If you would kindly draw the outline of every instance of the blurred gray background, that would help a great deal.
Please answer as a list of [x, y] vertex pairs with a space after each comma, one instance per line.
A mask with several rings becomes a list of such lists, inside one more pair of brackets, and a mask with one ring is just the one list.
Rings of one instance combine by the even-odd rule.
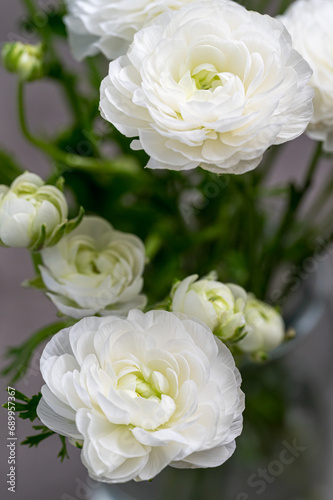
[[[333, 500], [333, 480], [332, 467], [333, 451], [333, 396], [333, 369], [332, 300], [330, 300], [321, 319], [311, 334], [286, 356], [286, 362], [290, 366], [291, 382], [306, 380], [313, 386], [317, 395], [315, 413], [316, 419], [311, 427], [315, 442], [318, 435], [316, 452], [320, 458], [314, 471], [314, 500]], [[17, 480], [15, 498], [19, 500], [83, 500], [97, 494], [96, 498], [102, 500], [108, 498], [93, 482], [87, 479], [87, 472], [80, 462], [79, 451], [69, 446], [70, 459], [61, 464], [56, 456], [60, 448], [58, 437], [51, 437], [41, 444], [37, 450], [17, 445]], [[56, 318], [54, 307], [40, 292], [20, 288], [22, 281], [34, 275], [29, 254], [25, 250], [0, 248], [0, 320], [1, 366], [5, 347], [21, 343], [30, 334]], [[18, 128], [16, 104], [16, 78], [0, 68], [0, 117], [0, 144], [28, 169], [41, 175], [47, 175], [49, 167], [47, 159], [28, 144], [21, 135]], [[67, 119], [64, 103], [55, 86], [47, 82], [38, 82], [28, 86], [30, 127], [36, 132], [50, 133], [65, 124]], [[306, 158], [314, 144], [303, 136], [289, 145], [273, 175], [273, 181], [282, 180], [290, 177], [299, 178], [300, 174], [295, 168], [304, 163], [299, 158]], [[15, 35], [22, 37], [19, 25], [25, 13], [18, 0], [2, 0], [0, 4], [0, 42], [16, 39]], [[6, 482], [8, 449], [6, 448], [7, 428], [6, 410], [0, 413], [1, 425], [0, 458], [0, 499], [13, 498], [13, 493], [8, 492]], [[30, 370], [24, 380], [17, 383], [16, 388], [29, 395], [38, 393], [42, 384], [37, 362], [41, 349], [35, 356]], [[150, 485], [134, 484], [128, 486], [132, 495], [142, 498], [158, 498], [158, 483]], [[269, 500], [282, 497], [277, 494], [282, 478], [278, 477], [259, 498]], [[32, 433], [30, 422], [16, 420], [18, 443]], [[323, 162], [314, 189], [323, 182], [332, 164]], [[6, 381], [2, 380], [1, 391], [1, 404], [7, 400]], [[309, 500], [302, 498], [297, 498], [283, 494], [284, 500]], [[233, 496], [229, 498], [222, 495], [220, 500], [239, 500]], [[307, 279], [312, 280], [315, 276], [309, 275]], [[258, 496], [250, 492], [254, 499]], [[328, 260], [332, 260], [332, 251]], [[291, 464], [290, 473], [294, 470]], [[25, 36], [27, 42], [32, 41]], [[48, 3], [38, 2], [43, 5]]]

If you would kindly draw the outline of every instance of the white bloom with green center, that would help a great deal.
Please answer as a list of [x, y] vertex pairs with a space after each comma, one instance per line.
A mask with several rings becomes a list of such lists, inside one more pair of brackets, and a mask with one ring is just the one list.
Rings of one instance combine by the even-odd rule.
[[10, 187], [4, 185], [0, 185], [0, 239], [3, 244], [10, 247], [19, 247], [32, 248], [40, 242], [46, 244], [51, 241], [57, 231], [67, 220], [68, 209], [66, 200], [62, 192], [54, 186], [49, 185], [45, 185], [44, 181], [37, 175], [29, 172], [25, 172], [14, 180]]
[[235, 297], [229, 286], [216, 280], [213, 272], [210, 277], [198, 280], [198, 275], [191, 275], [175, 285], [171, 293], [172, 302], [170, 308], [171, 311], [183, 313], [190, 317], [194, 317], [199, 319], [204, 323], [217, 335], [224, 340], [235, 338], [242, 333], [245, 323], [244, 310], [246, 298], [246, 292], [240, 287], [233, 285], [234, 290], [238, 291], [237, 297]]
[[333, 23], [333, 0], [299, 0], [294, 2], [280, 19], [285, 25], [292, 37], [293, 46], [304, 58], [313, 70], [313, 74], [310, 83], [314, 90], [314, 113], [307, 130], [308, 136], [316, 140], [324, 141], [324, 148], [328, 151], [333, 151], [333, 33], [332, 29]]
[[281, 314], [278, 313], [276, 309], [268, 304], [257, 299], [252, 294], [248, 294], [245, 310], [246, 328], [247, 333], [245, 337], [236, 344], [244, 353], [266, 353], [271, 351], [280, 345], [283, 341], [285, 337], [285, 326]]
[[52, 338], [45, 348], [41, 358], [41, 370], [45, 383], [42, 389], [42, 398], [37, 409], [38, 416], [47, 427], [70, 439], [71, 443], [79, 442], [82, 446], [81, 459], [93, 479], [110, 483], [150, 480], [168, 465], [179, 468], [215, 467], [225, 462], [235, 450], [235, 439], [242, 432], [242, 413], [244, 409], [244, 395], [240, 389], [241, 377], [228, 348], [201, 322], [165, 311], [152, 311], [146, 314], [133, 309], [127, 317], [85, 318], [74, 326], [61, 331]]
[[80, 318], [97, 314], [103, 315], [120, 314], [125, 314], [132, 308], [143, 308], [146, 303], [146, 297], [140, 293], [143, 285], [142, 275], [145, 263], [145, 249], [141, 240], [134, 235], [117, 231], [105, 220], [99, 217], [86, 216], [75, 230], [62, 238], [57, 245], [42, 250], [41, 255], [43, 264], [40, 268], [42, 278], [48, 291], [47, 295], [62, 313], [74, 318]]
[[125, 54], [134, 36], [146, 23], [167, 10], [175, 10], [192, 0], [65, 0], [69, 13], [64, 19], [66, 24], [72, 51], [75, 58], [80, 60], [88, 56], [94, 55], [101, 51], [108, 59], [113, 59], [121, 55]]
[[311, 119], [313, 90], [307, 85], [311, 75], [310, 67], [292, 47], [290, 37], [282, 23], [266, 15], [248, 11], [237, 3], [227, 0], [211, 1], [192, 2], [178, 10], [162, 14], [136, 34], [127, 54], [110, 63], [108, 76], [102, 81], [100, 107], [102, 116], [127, 137], [139, 137], [131, 143], [134, 150], [143, 149], [150, 157], [147, 167], [157, 169], [188, 170], [199, 166], [212, 172], [240, 174], [253, 169], [259, 164], [267, 147], [294, 139], [303, 133]]

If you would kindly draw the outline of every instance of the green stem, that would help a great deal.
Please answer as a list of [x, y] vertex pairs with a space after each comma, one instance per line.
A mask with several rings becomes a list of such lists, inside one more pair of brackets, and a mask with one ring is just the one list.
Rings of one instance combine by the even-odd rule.
[[277, 10], [277, 14], [275, 15], [282, 15], [286, 10], [289, 6], [291, 2], [291, 0], [281, 0], [281, 1]]
[[34, 270], [38, 276], [40, 274], [39, 267], [42, 263], [42, 261], [41, 256], [39, 252], [31, 252], [31, 257], [34, 269]]
[[[38, 30], [51, 58], [50, 67], [55, 66], [57, 67], [59, 72], [56, 78], [63, 87], [67, 100], [72, 109], [73, 113], [78, 124], [83, 128], [86, 126], [86, 122], [84, 114], [81, 108], [81, 102], [76, 87], [76, 77], [64, 69], [63, 65], [60, 63], [60, 59], [54, 46], [52, 38], [52, 33], [48, 30], [47, 26], [39, 26]], [[28, 12], [33, 21], [35, 16], [38, 12], [38, 11], [33, 0], [23, 0], [23, 1]]]
[[71, 153], [67, 153], [50, 143], [44, 141], [32, 135], [29, 130], [25, 115], [24, 96], [24, 83], [19, 81], [18, 88], [18, 105], [19, 121], [22, 132], [27, 140], [64, 167], [64, 170], [68, 170], [77, 169], [102, 173], [101, 172], [117, 174], [132, 175], [137, 173], [141, 170], [137, 161], [133, 157], [125, 155], [114, 161], [103, 160], [90, 157], [85, 157]]
[[73, 320], [66, 320], [68, 321], [57, 322], [49, 325], [39, 330], [35, 333], [27, 340], [18, 346], [8, 348], [5, 356], [9, 359], [9, 364], [0, 372], [4, 376], [11, 375], [11, 382], [16, 382], [24, 376], [28, 369], [35, 350], [42, 342], [58, 332], [62, 329], [73, 325], [77, 321]]
[[253, 175], [249, 175], [248, 179], [245, 178], [243, 195], [245, 195], [246, 209], [247, 223], [246, 227], [247, 233], [247, 250], [249, 275], [248, 288], [255, 293], [256, 293], [254, 282], [255, 277], [257, 276], [256, 269], [256, 250], [255, 246], [256, 236], [256, 214], [255, 199], [254, 188], [253, 183], [254, 179]]
[[[322, 144], [320, 141], [315, 150], [307, 171], [302, 187], [298, 188], [292, 184], [290, 186], [289, 202], [284, 215], [281, 221], [278, 229], [267, 251], [267, 258], [263, 273], [262, 275], [264, 279], [270, 278], [274, 271], [276, 264], [282, 260], [284, 251], [283, 244], [286, 235], [290, 230], [295, 221], [298, 210], [304, 197], [311, 185], [316, 171], [319, 165], [322, 151]], [[265, 292], [270, 280], [268, 279], [266, 282]]]

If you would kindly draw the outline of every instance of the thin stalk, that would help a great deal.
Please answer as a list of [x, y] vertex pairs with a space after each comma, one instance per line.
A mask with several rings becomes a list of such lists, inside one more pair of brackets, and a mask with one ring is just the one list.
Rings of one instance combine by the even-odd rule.
[[333, 185], [333, 177], [326, 181], [325, 181], [323, 186], [316, 198], [309, 209], [307, 213], [308, 215], [313, 214], [317, 215], [324, 209], [327, 202], [331, 199], [332, 199]]
[[256, 236], [256, 212], [254, 190], [253, 182], [254, 178], [251, 174], [247, 180], [249, 182], [244, 182], [244, 189], [243, 194], [245, 195], [247, 218], [247, 224], [246, 228], [247, 232], [247, 251], [249, 266], [249, 281], [248, 285], [249, 289], [255, 292], [254, 285], [254, 279], [257, 275], [256, 270], [256, 250], [255, 246]]
[[[79, 125], [83, 128], [86, 126], [86, 122], [84, 114], [81, 107], [81, 102], [75, 85], [76, 77], [64, 69], [63, 65], [60, 63], [60, 59], [54, 46], [52, 38], [52, 33], [48, 30], [47, 26], [39, 26], [38, 30], [51, 58], [50, 65], [54, 65], [60, 68], [60, 74], [57, 79], [62, 86], [66, 97], [75, 117], [75, 119]], [[33, 0], [22, 0], [33, 22], [33, 20], [38, 11]]]
[[289, 6], [291, 2], [291, 0], [282, 0], [279, 5], [276, 16], [277, 15], [282, 15], [286, 10]]
[[[322, 151], [322, 143], [318, 143], [311, 160], [302, 186], [301, 188], [297, 188], [293, 185], [290, 185], [289, 201], [284, 216], [283, 216], [278, 229], [267, 251], [267, 257], [264, 269], [263, 278], [270, 277], [275, 269], [275, 265], [283, 258], [283, 243], [285, 236], [289, 231], [295, 221], [298, 210], [305, 195], [308, 191], [312, 183], [316, 171], [319, 165]], [[269, 278], [266, 283], [266, 287], [269, 283]]]
[[89, 157], [85, 157], [71, 153], [67, 153], [50, 143], [44, 141], [32, 135], [29, 130], [25, 116], [24, 95], [24, 83], [19, 82], [18, 87], [18, 105], [19, 121], [22, 132], [27, 140], [68, 170], [76, 169], [90, 171], [110, 173], [129, 174], [129, 175], [136, 174], [140, 169], [138, 162], [133, 157], [125, 155], [114, 161], [103, 160]]

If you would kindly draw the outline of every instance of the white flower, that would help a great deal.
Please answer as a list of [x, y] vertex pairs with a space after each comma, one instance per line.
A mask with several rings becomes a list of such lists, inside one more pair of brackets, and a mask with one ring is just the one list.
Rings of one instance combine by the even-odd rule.
[[250, 353], [268, 352], [276, 348], [283, 342], [285, 335], [285, 328], [283, 320], [281, 316], [272, 306], [257, 299], [252, 294], [248, 294], [245, 310], [246, 328], [247, 333], [245, 337], [236, 344], [243, 352]]
[[294, 2], [280, 19], [285, 25], [292, 36], [293, 47], [300, 53], [309, 64], [313, 71], [313, 75], [310, 81], [315, 93], [313, 102], [314, 112], [307, 131], [309, 136], [316, 140], [325, 141], [324, 148], [329, 151], [333, 151], [333, 33], [332, 29], [333, 23], [333, 0], [299, 0]]
[[244, 396], [240, 388], [241, 378], [229, 350], [202, 323], [164, 311], [152, 311], [146, 314], [133, 309], [126, 319], [118, 317], [98, 318], [85, 318], [72, 327], [61, 331], [48, 343], [41, 358], [41, 370], [45, 383], [37, 412], [39, 417], [46, 426], [62, 435], [71, 437], [71, 442], [83, 440], [82, 460], [92, 478], [109, 483], [151, 479], [168, 465], [179, 468], [215, 467], [226, 461], [235, 450], [235, 438], [242, 432], [242, 412], [244, 408]]
[[63, 237], [57, 245], [43, 250], [41, 253], [43, 264], [40, 268], [43, 281], [50, 293], [46, 293], [59, 310], [64, 314], [78, 319], [96, 314], [106, 315], [127, 313], [131, 308], [143, 308], [146, 303], [146, 297], [140, 294], [143, 284], [142, 274], [145, 262], [145, 250], [142, 241], [137, 237], [133, 235], [114, 230], [112, 226], [101, 217], [84, 217], [78, 227], [68, 235]]
[[102, 116], [113, 124], [127, 137], [139, 136], [139, 140], [132, 142], [132, 149], [144, 149], [151, 157], [147, 167], [185, 170], [199, 166], [215, 173], [243, 173], [256, 167], [266, 149], [273, 144], [279, 144], [297, 137], [304, 131], [311, 117], [313, 91], [307, 84], [311, 74], [309, 66], [296, 51], [292, 50], [290, 37], [282, 24], [274, 19], [246, 9], [232, 1], [221, 0], [208, 2], [195, 2], [175, 12], [166, 12], [136, 34], [127, 54], [110, 63], [108, 76], [102, 81], [100, 107]]
[[10, 187], [4, 185], [0, 185], [0, 239], [3, 244], [10, 247], [34, 247], [35, 245], [47, 243], [51, 241], [57, 231], [67, 220], [68, 209], [66, 199], [60, 190], [54, 186], [49, 185], [45, 185], [44, 181], [37, 175], [33, 173], [25, 172], [14, 180]]
[[236, 299], [228, 285], [216, 281], [216, 277], [213, 273], [207, 279], [204, 278], [197, 281], [198, 275], [193, 275], [176, 284], [171, 294], [172, 300], [170, 308], [171, 311], [183, 313], [190, 317], [194, 317], [199, 319], [209, 327], [214, 333], [224, 340], [230, 339], [240, 334], [245, 324], [245, 320], [243, 312], [246, 300], [246, 293], [241, 287], [232, 286], [240, 290]]
[[100, 52], [104, 53], [110, 60], [126, 53], [129, 45], [133, 39], [134, 34], [142, 28], [144, 24], [169, 9], [175, 10], [191, 0], [65, 0], [70, 14], [64, 18], [73, 55], [76, 59], [80, 60], [88, 56], [94, 55]]

